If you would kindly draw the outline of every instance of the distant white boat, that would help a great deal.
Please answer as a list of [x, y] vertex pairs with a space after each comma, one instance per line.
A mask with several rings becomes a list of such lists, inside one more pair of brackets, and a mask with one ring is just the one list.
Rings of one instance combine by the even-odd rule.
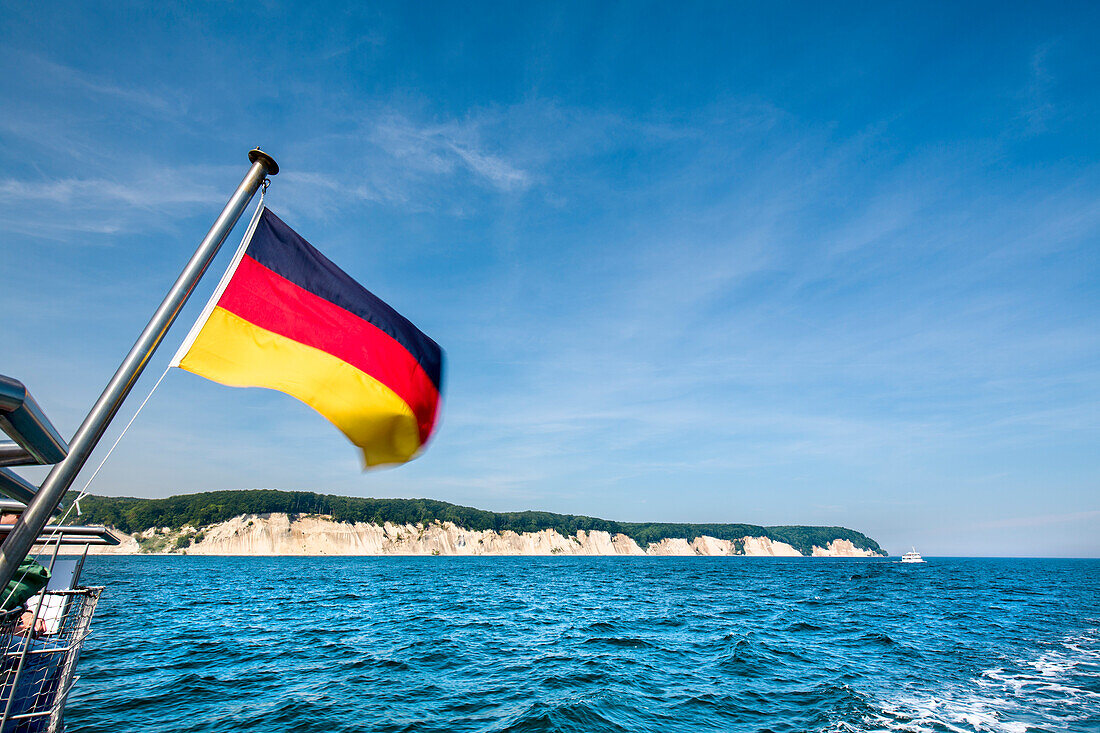
[[917, 553], [914, 547], [912, 551], [904, 553], [900, 562], [905, 563], [922, 563], [926, 562], [918, 552]]

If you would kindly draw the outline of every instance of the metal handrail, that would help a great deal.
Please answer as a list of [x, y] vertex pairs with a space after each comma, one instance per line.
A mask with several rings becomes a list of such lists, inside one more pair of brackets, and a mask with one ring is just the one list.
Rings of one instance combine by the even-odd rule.
[[29, 503], [33, 498], [38, 488], [25, 479], [6, 468], [0, 467], [0, 493], [10, 498], [25, 504]]
[[0, 374], [0, 429], [14, 440], [14, 446], [5, 441], [0, 452], [0, 465], [52, 464], [63, 460], [68, 452], [68, 446], [57, 430], [48, 419], [22, 382]]
[[[39, 538], [39, 544], [52, 543], [59, 537], [63, 540], [68, 539], [77, 540], [81, 543], [91, 540], [100, 540], [109, 545], [120, 545], [120, 539], [108, 528], [104, 526], [64, 525], [47, 525], [43, 536]], [[0, 537], [6, 536], [11, 530], [14, 525], [0, 525]]]

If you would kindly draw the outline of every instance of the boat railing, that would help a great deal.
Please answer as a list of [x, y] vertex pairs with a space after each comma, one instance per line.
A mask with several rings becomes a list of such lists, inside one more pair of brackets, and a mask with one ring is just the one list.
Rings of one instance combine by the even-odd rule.
[[[84, 546], [118, 544], [118, 539], [106, 528], [50, 524], [79, 474], [235, 224], [255, 194], [280, 168], [271, 156], [257, 149], [248, 152], [249, 170], [69, 442], [64, 440], [22, 382], [0, 374], [0, 429], [10, 440], [0, 439], [0, 496], [0, 515], [19, 514], [18, 520], [11, 527], [0, 521], [0, 589], [17, 580], [20, 567], [36, 547], [47, 552], [52, 545], [51, 577], [61, 546]], [[75, 678], [73, 673], [101, 588], [62, 589], [58, 586], [30, 602], [30, 625], [26, 609], [0, 614], [0, 733], [61, 730], [64, 702]], [[55, 464], [38, 487], [10, 467]], [[77, 586], [81, 559], [68, 587]]]
[[0, 707], [4, 711], [2, 733], [55, 733], [64, 729], [63, 718], [65, 702], [76, 680], [75, 671], [79, 656], [90, 629], [90, 622], [101, 592], [101, 586], [44, 592], [29, 600], [26, 606], [0, 615]]

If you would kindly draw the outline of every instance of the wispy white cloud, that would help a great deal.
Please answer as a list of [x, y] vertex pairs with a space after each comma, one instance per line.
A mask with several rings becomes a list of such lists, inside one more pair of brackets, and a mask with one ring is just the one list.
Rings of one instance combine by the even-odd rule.
[[1026, 121], [1028, 132], [1032, 134], [1043, 133], [1057, 113], [1056, 105], [1051, 101], [1051, 89], [1054, 83], [1054, 77], [1050, 70], [1050, 56], [1054, 46], [1051, 41], [1040, 45], [1032, 52], [1028, 67], [1029, 75], [1022, 94], [1023, 100], [1022, 114]]
[[173, 173], [159, 171], [143, 180], [124, 183], [105, 179], [79, 179], [71, 178], [41, 181], [0, 179], [0, 204], [18, 205], [34, 202], [63, 202], [80, 207], [121, 204], [134, 207], [149, 208], [179, 204], [209, 203], [219, 198], [212, 186], [201, 184], [181, 185], [180, 178]]
[[971, 528], [980, 530], [989, 529], [1000, 529], [1023, 528], [1067, 524], [1100, 519], [1100, 510], [1091, 510], [1067, 513], [1032, 515], [981, 522], [974, 524]]
[[381, 121], [367, 125], [365, 132], [378, 149], [415, 171], [437, 174], [453, 174], [459, 168], [466, 170], [475, 180], [504, 191], [521, 190], [531, 184], [530, 175], [500, 154], [487, 149], [480, 133], [482, 123], [476, 118], [463, 121], [453, 121], [442, 124], [420, 124], [404, 116], [391, 114]]
[[[126, 119], [133, 129], [152, 124], [161, 132], [169, 131], [176, 135], [190, 131], [194, 125], [190, 112], [190, 96], [178, 90], [123, 83], [60, 63], [40, 55], [10, 47], [0, 48], [0, 71], [6, 72], [9, 85], [18, 89], [18, 101], [5, 106], [5, 115], [0, 116], [0, 135], [18, 140], [19, 149], [34, 152], [33, 157], [49, 167], [49, 159], [55, 159], [61, 168], [86, 167], [117, 170], [135, 156], [130, 140], [120, 140], [111, 134], [116, 118]], [[103, 114], [104, 108], [112, 111], [110, 117]]]
[[451, 141], [448, 146], [467, 166], [470, 170], [484, 178], [500, 189], [507, 191], [525, 188], [530, 184], [530, 177], [526, 172], [515, 167], [500, 157], [484, 153], [472, 147], [467, 147]]
[[122, 105], [128, 108], [136, 108], [160, 116], [176, 118], [186, 113], [189, 103], [188, 96], [180, 92], [154, 91], [145, 88], [118, 83], [107, 78], [63, 64], [34, 53], [23, 52], [9, 47], [0, 53], [0, 66], [19, 69], [21, 76], [32, 80], [37, 86], [50, 85], [55, 86], [68, 93], [100, 98], [100, 101], [108, 101], [113, 106]]
[[334, 44], [321, 52], [320, 58], [325, 61], [329, 61], [352, 53], [364, 47], [378, 47], [383, 45], [385, 41], [384, 37], [380, 32], [375, 31], [364, 33], [358, 35], [349, 41]]
[[169, 169], [153, 167], [122, 178], [72, 178], [0, 179], [0, 229], [29, 236], [64, 241], [67, 234], [82, 232], [108, 235], [159, 228], [172, 221], [191, 215], [200, 209], [214, 210], [226, 201], [226, 192], [210, 181], [216, 177], [220, 181], [222, 172], [204, 168]]

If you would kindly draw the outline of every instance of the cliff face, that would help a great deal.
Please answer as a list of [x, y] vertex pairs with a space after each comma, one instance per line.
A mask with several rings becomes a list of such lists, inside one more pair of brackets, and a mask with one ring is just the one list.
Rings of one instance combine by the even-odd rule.
[[[152, 528], [132, 537], [123, 535], [125, 541], [118, 547], [91, 548], [97, 554], [130, 554], [167, 552], [196, 555], [302, 555], [631, 555], [704, 556], [736, 555], [797, 557], [802, 555], [793, 546], [764, 537], [747, 537], [733, 541], [704, 536], [688, 539], [664, 539], [643, 549], [629, 536], [598, 531], [580, 531], [568, 538], [554, 530], [526, 533], [466, 530], [449, 523], [435, 523], [424, 526], [335, 522], [324, 516], [305, 516], [293, 520], [286, 514], [245, 515], [197, 530], [189, 526], [178, 530]], [[825, 547], [813, 547], [813, 556], [834, 557], [867, 557], [875, 554], [838, 538]]]

